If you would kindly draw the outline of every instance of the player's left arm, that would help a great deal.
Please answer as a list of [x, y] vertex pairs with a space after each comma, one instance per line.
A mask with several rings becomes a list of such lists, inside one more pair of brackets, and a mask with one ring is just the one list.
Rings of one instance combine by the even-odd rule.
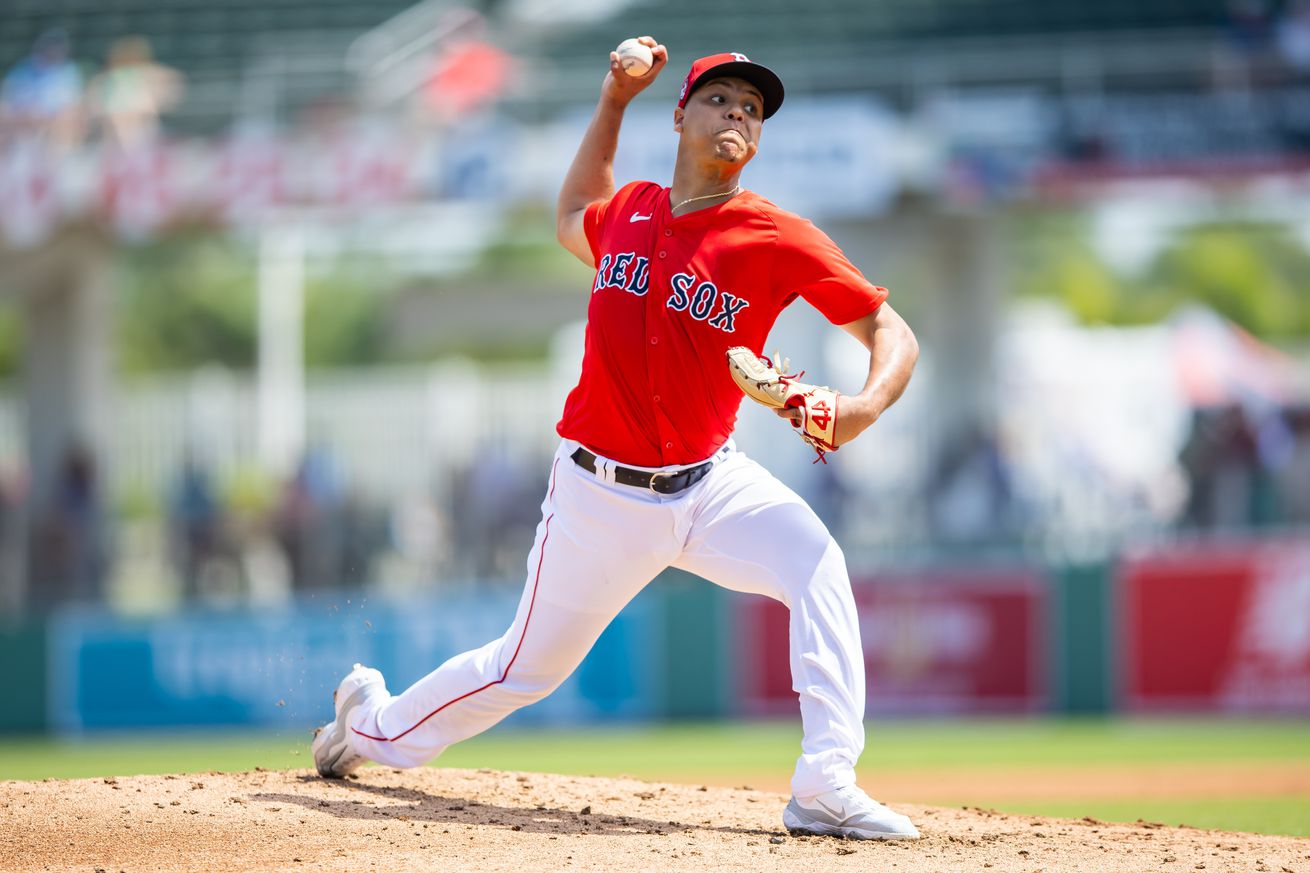
[[872, 314], [840, 326], [864, 345], [870, 352], [869, 372], [863, 389], [857, 394], [839, 396], [835, 437], [837, 446], [851, 441], [876, 421], [902, 395], [910, 380], [919, 352], [918, 341], [908, 323], [885, 301]]
[[[863, 389], [858, 394], [843, 394], [838, 396], [838, 413], [834, 435], [835, 445], [840, 446], [854, 439], [877, 420], [903, 393], [909, 382], [918, 357], [919, 347], [913, 332], [905, 321], [886, 301], [873, 313], [840, 326], [869, 349], [870, 359], [868, 375]], [[778, 409], [777, 415], [799, 421], [800, 412], [794, 409]]]

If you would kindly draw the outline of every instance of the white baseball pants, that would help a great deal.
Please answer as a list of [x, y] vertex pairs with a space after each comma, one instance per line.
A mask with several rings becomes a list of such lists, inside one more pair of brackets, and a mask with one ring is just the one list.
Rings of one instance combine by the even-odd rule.
[[371, 708], [359, 707], [350, 726], [355, 750], [378, 763], [403, 767], [423, 765], [454, 743], [484, 731], [519, 708], [545, 697], [571, 674], [612, 619], [648, 582], [670, 565], [732, 590], [770, 596], [790, 609], [790, 665], [803, 723], [802, 751], [792, 779], [793, 792], [802, 798], [855, 783], [854, 767], [864, 745], [865, 676], [858, 622], [843, 554], [817, 515], [792, 491], [729, 443], [712, 457], [714, 467], [701, 481], [674, 496], [614, 483], [611, 462], [600, 458], [595, 475], [577, 466], [570, 456], [579, 444], [564, 439], [555, 457], [535, 541], [527, 561], [527, 582], [513, 623], [501, 638], [452, 658], [402, 693]]

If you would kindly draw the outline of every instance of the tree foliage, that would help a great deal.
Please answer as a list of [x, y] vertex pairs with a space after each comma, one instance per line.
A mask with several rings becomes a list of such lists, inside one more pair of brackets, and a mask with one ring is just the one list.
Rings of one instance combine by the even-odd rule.
[[388, 359], [384, 316], [390, 285], [378, 286], [386, 281], [386, 272], [366, 261], [343, 264], [307, 281], [305, 292], [305, 358], [307, 366], [336, 366], [372, 364]]
[[128, 372], [187, 369], [210, 364], [249, 369], [256, 361], [256, 263], [249, 250], [231, 238], [214, 234], [172, 236], [124, 251], [119, 274], [116, 320], [116, 353], [121, 366]]
[[1200, 226], [1185, 231], [1156, 258], [1143, 283], [1145, 292], [1174, 302], [1195, 301], [1211, 308], [1258, 336], [1279, 341], [1310, 337], [1310, 254], [1292, 237], [1287, 227], [1231, 224]]
[[[178, 235], [126, 250], [121, 267], [117, 313], [117, 353], [121, 366], [129, 372], [189, 369], [210, 364], [246, 370], [255, 366], [257, 353], [258, 263], [254, 248], [228, 235]], [[384, 357], [383, 313], [388, 290], [385, 273], [368, 263], [346, 261], [322, 267], [311, 262], [306, 276], [304, 337], [306, 361], [310, 367], [375, 363]]]
[[1204, 304], [1259, 337], [1274, 341], [1303, 341], [1310, 337], [1310, 253], [1285, 225], [1239, 222], [1197, 224], [1174, 232], [1141, 270], [1130, 274], [1115, 270], [1094, 250], [1089, 229], [1081, 218], [1020, 222], [1014, 261], [1016, 287], [1021, 295], [1059, 299], [1083, 323], [1131, 325], [1159, 322], [1184, 305]]

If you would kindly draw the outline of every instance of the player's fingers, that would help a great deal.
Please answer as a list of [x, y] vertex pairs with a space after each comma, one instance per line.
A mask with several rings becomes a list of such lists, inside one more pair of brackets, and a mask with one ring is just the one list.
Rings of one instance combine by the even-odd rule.
[[668, 55], [666, 47], [661, 44], [652, 47], [652, 54], [654, 62], [654, 66], [661, 66], [668, 61]]
[[637, 41], [653, 49], [654, 49], [658, 42], [652, 37], [648, 35], [645, 35], [638, 38]]

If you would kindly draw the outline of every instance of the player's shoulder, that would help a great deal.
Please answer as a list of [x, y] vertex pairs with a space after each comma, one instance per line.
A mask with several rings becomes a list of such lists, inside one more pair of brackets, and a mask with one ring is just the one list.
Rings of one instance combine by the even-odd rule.
[[770, 200], [752, 192], [749, 206], [769, 220], [778, 232], [778, 240], [803, 245], [817, 236], [824, 236], [823, 232], [813, 222], [806, 218], [779, 206]]
[[627, 183], [616, 191], [611, 200], [611, 204], [630, 204], [636, 206], [644, 206], [655, 202], [664, 192], [663, 186], [651, 181], [638, 180]]
[[591, 205], [589, 213], [600, 226], [619, 226], [630, 214], [637, 213], [652, 214], [664, 192], [662, 187], [653, 182], [645, 181], [633, 181], [624, 185], [612, 194], [608, 200], [595, 202]]

